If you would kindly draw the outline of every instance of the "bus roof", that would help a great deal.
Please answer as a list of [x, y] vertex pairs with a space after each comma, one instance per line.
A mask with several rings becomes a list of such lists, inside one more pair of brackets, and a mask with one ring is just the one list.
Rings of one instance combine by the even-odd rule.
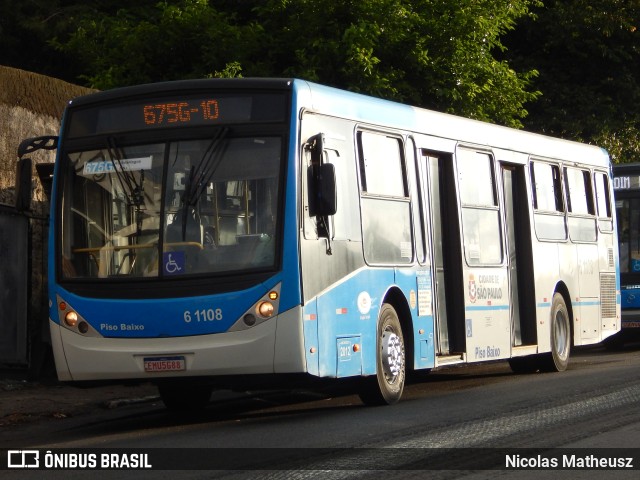
[[578, 142], [546, 136], [489, 123], [393, 102], [337, 89], [308, 82], [303, 82], [308, 90], [307, 107], [315, 111], [324, 112], [358, 121], [395, 128], [426, 135], [482, 146], [491, 147], [530, 154], [536, 156], [584, 163], [608, 167], [610, 163], [609, 155], [603, 148]]
[[521, 152], [540, 157], [579, 162], [601, 166], [610, 166], [609, 154], [604, 149], [594, 146], [533, 133], [390, 101], [297, 79], [283, 78], [242, 78], [238, 79], [197, 79], [163, 82], [125, 87], [94, 93], [71, 100], [68, 106], [77, 107], [120, 99], [131, 99], [144, 95], [155, 94], [159, 95], [180, 90], [205, 91], [213, 87], [224, 90], [231, 89], [294, 90], [298, 96], [297, 107], [365, 123], [476, 145]]

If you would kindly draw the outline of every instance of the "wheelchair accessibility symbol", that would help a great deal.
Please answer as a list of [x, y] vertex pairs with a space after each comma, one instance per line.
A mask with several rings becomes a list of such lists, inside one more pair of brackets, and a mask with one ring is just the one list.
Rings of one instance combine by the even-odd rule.
[[171, 252], [163, 252], [163, 270], [166, 275], [174, 275], [184, 273], [185, 265], [185, 257], [184, 252], [180, 251], [175, 251]]

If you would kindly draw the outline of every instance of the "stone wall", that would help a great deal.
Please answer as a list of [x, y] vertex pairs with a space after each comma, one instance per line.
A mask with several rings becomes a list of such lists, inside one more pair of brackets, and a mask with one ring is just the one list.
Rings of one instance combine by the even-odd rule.
[[[91, 90], [52, 78], [8, 67], [0, 66], [0, 204], [15, 206], [15, 187], [17, 152], [20, 142], [29, 137], [58, 134], [63, 110], [70, 99], [92, 92]], [[34, 167], [32, 174], [33, 195], [31, 204], [30, 225], [31, 236], [30, 275], [28, 315], [27, 324], [29, 367], [32, 376], [38, 376], [47, 361], [48, 323], [46, 281], [47, 253], [47, 227], [48, 203]], [[31, 155], [35, 163], [55, 162], [55, 151], [40, 151]]]
[[[8, 67], [0, 66], [0, 203], [13, 205], [15, 201], [14, 194], [17, 154], [17, 149], [21, 141], [26, 138], [45, 135], [57, 135], [63, 111], [69, 99], [92, 92], [91, 90], [52, 78]], [[42, 214], [42, 202], [45, 200], [41, 186], [34, 171], [34, 214]], [[54, 161], [55, 152], [40, 151], [33, 155], [35, 163]]]

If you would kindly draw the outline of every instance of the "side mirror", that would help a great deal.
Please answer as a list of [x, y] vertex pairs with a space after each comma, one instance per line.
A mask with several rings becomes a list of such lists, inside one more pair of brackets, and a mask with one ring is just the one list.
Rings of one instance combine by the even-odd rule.
[[33, 162], [31, 158], [22, 158], [18, 160], [16, 175], [15, 202], [15, 207], [18, 212], [25, 212], [30, 211], [31, 207], [32, 189], [32, 174]]
[[332, 164], [326, 163], [318, 166], [318, 172], [316, 176], [317, 188], [316, 206], [318, 211], [317, 215], [328, 216], [334, 215], [337, 211], [337, 200], [336, 183], [335, 166]]
[[335, 166], [329, 163], [325, 163], [324, 158], [325, 139], [322, 132], [310, 138], [307, 147], [311, 154], [311, 165], [308, 171], [309, 176], [308, 180], [309, 190], [309, 215], [323, 217], [334, 215], [337, 211], [337, 196]]
[[310, 213], [311, 216], [330, 216], [335, 214], [337, 210], [337, 204], [336, 183], [335, 168], [333, 164], [324, 164], [320, 165], [315, 165], [310, 167]]
[[25, 155], [29, 154], [42, 149], [47, 150], [55, 150], [58, 145], [58, 136], [41, 136], [39, 137], [27, 138], [21, 142], [18, 148], [18, 157], [21, 158]]
[[28, 157], [24, 158], [25, 155], [33, 153], [39, 150], [55, 150], [58, 145], [58, 136], [42, 136], [24, 139], [18, 147], [18, 161], [17, 165], [15, 189], [15, 207], [18, 212], [27, 212], [31, 210], [32, 184], [33, 160]]

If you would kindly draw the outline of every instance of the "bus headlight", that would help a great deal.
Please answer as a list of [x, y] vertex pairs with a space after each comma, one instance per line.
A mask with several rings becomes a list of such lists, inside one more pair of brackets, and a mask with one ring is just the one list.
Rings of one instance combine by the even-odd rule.
[[256, 327], [265, 322], [273, 321], [279, 315], [281, 291], [281, 284], [279, 283], [262, 296], [245, 311], [243, 315], [239, 317], [229, 328], [226, 332], [234, 332], [241, 331]]
[[275, 308], [273, 304], [269, 301], [264, 301], [259, 303], [256, 309], [256, 311], [260, 316], [264, 318], [268, 318], [272, 316], [275, 312]]
[[78, 316], [76, 312], [74, 311], [70, 311], [68, 312], [67, 312], [64, 318], [65, 323], [70, 327], [74, 327], [77, 325], [78, 321]]

